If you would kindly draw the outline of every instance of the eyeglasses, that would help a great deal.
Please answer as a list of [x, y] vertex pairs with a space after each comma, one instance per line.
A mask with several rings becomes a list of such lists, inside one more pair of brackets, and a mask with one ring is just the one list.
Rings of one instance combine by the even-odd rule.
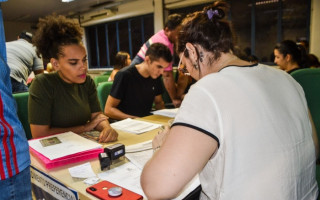
[[185, 75], [190, 75], [190, 74], [186, 68], [186, 66], [182, 64], [182, 60], [184, 56], [184, 54], [187, 49], [186, 47], [182, 53], [182, 55], [179, 61], [178, 66], [178, 70], [184, 74]]

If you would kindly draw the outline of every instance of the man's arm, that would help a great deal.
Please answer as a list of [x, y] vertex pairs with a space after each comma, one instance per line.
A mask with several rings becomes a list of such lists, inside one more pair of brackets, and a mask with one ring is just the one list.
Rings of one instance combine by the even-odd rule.
[[164, 102], [162, 98], [162, 95], [157, 95], [154, 100], [155, 105], [155, 109], [157, 110], [166, 108], [165, 107]]
[[137, 116], [135, 116], [129, 115], [119, 110], [117, 107], [120, 103], [121, 101], [122, 100], [114, 98], [110, 94], [107, 99], [104, 111], [107, 116], [113, 119], [120, 120], [128, 118], [137, 118]]
[[172, 71], [164, 71], [163, 76], [163, 81], [165, 88], [167, 91], [171, 99], [171, 100], [175, 107], [179, 107], [181, 103], [181, 99], [177, 96], [177, 88], [174, 80], [173, 73]]

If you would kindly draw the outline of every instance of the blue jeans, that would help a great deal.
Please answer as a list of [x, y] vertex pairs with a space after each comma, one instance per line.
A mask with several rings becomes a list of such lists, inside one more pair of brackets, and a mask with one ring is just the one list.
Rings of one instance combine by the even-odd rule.
[[27, 92], [28, 92], [29, 88], [22, 82], [19, 82], [12, 78], [11, 79], [12, 89], [12, 93]]
[[31, 182], [30, 171], [30, 167], [28, 167], [22, 171], [18, 174], [10, 178], [3, 180], [0, 181], [0, 199], [3, 200], [30, 200], [32, 199], [31, 190]]

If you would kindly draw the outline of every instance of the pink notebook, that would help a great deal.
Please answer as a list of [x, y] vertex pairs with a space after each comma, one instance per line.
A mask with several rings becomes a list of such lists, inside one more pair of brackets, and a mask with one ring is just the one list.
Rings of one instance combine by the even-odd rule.
[[48, 169], [51, 169], [57, 167], [63, 166], [69, 164], [78, 162], [86, 160], [93, 158], [98, 158], [98, 154], [104, 151], [103, 148], [101, 148], [85, 151], [77, 153], [60, 158], [55, 159], [51, 160], [46, 157], [32, 148], [30, 147], [29, 147], [31, 154], [42, 164]]

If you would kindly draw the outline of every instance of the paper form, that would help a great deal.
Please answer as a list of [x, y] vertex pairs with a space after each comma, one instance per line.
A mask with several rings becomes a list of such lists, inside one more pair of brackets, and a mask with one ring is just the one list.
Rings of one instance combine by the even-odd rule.
[[71, 176], [77, 178], [86, 178], [95, 177], [96, 175], [93, 171], [91, 166], [89, 162], [87, 162], [87, 163], [73, 167], [68, 169]]
[[67, 133], [63, 133], [45, 137], [37, 139], [29, 140], [29, 146], [44, 156], [51, 160], [59, 158], [77, 153], [90, 150], [97, 149], [103, 147], [99, 143], [95, 142], [80, 136], [79, 135], [72, 132], [65, 132]]
[[164, 109], [158, 110], [151, 112], [155, 115], [159, 115], [169, 117], [174, 118], [178, 112], [179, 108], [175, 108], [171, 109]]
[[117, 129], [131, 133], [136, 134], [140, 134], [160, 127], [162, 125], [160, 124], [152, 123], [143, 121], [135, 120], [130, 118], [126, 118], [128, 119], [123, 120], [110, 124], [112, 128]]
[[[102, 173], [98, 174], [98, 176], [100, 179], [109, 181], [128, 189], [133, 191], [144, 196], [144, 199], [147, 199], [141, 187], [140, 182], [140, 178], [143, 167], [148, 160], [152, 157], [153, 153], [153, 149], [149, 149], [144, 151], [138, 151], [131, 153], [126, 153], [126, 157], [131, 161], [120, 166]], [[180, 200], [187, 196], [191, 192], [199, 186], [200, 184], [199, 176], [197, 174], [185, 187], [181, 193], [173, 200]], [[150, 145], [151, 140], [146, 142], [128, 146], [127, 145], [126, 149], [137, 149], [139, 145], [143, 147], [145, 143]]]

